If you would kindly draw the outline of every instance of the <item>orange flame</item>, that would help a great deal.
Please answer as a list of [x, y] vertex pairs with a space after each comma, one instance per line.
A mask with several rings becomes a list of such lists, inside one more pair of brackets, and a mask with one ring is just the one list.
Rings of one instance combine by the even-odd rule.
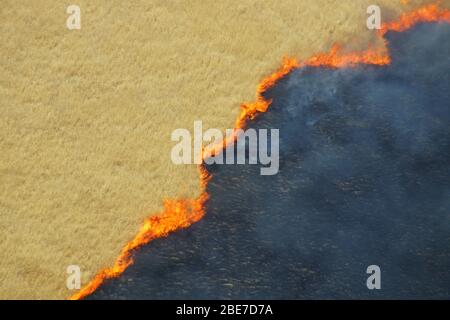
[[[159, 214], [148, 218], [141, 227], [138, 233], [122, 250], [113, 266], [102, 270], [81, 290], [70, 297], [71, 300], [82, 299], [95, 291], [106, 280], [120, 276], [133, 262], [132, 255], [133, 251], [157, 238], [165, 237], [171, 232], [188, 227], [202, 218], [205, 213], [205, 204], [209, 197], [206, 189], [210, 176], [203, 165], [199, 165], [201, 194], [197, 199], [177, 200], [164, 200], [164, 210]], [[277, 71], [263, 79], [257, 89], [257, 96], [254, 102], [241, 104], [241, 112], [236, 121], [234, 132], [230, 137], [226, 137], [223, 142], [203, 148], [202, 159], [212, 156], [221, 151], [236, 140], [238, 129], [243, 129], [249, 120], [254, 118], [259, 114], [267, 111], [272, 101], [267, 99], [263, 96], [265, 92], [293, 70], [304, 66], [334, 68], [350, 67], [362, 64], [385, 65], [391, 63], [389, 55], [384, 49], [374, 49], [370, 48], [366, 51], [353, 53], [342, 53], [340, 45], [334, 45], [329, 53], [321, 53], [314, 56], [302, 63], [294, 58], [284, 58], [281, 66]], [[442, 10], [437, 4], [431, 4], [409, 13], [402, 14], [397, 21], [384, 23], [378, 34], [382, 37], [389, 31], [395, 31], [402, 32], [421, 22], [450, 22], [450, 11], [446, 9]]]
[[239, 129], [243, 129], [249, 119], [253, 119], [257, 114], [266, 112], [272, 101], [271, 100], [267, 100], [263, 97], [263, 93], [272, 86], [279, 80], [296, 68], [300, 67], [299, 62], [294, 58], [285, 57], [280, 68], [275, 72], [262, 80], [257, 89], [257, 97], [255, 102], [241, 104], [241, 112], [235, 123], [235, 127], [232, 134], [224, 139], [221, 143], [205, 146], [202, 151], [202, 160], [213, 156], [220, 152], [228, 146], [234, 143], [237, 138], [237, 133]]
[[430, 22], [445, 22], [450, 23], [450, 10], [446, 9], [441, 9], [437, 3], [433, 4], [427, 5], [416, 10], [411, 12], [402, 14], [397, 21], [395, 21], [383, 24], [379, 32], [380, 36], [384, 36], [388, 31], [393, 31], [400, 32], [405, 31], [410, 28], [419, 23]]
[[82, 299], [92, 293], [106, 280], [117, 277], [123, 273], [133, 262], [132, 255], [133, 251], [145, 244], [157, 238], [165, 237], [173, 231], [186, 228], [201, 219], [205, 213], [204, 206], [209, 197], [206, 191], [206, 187], [210, 177], [207, 171], [201, 166], [199, 166], [201, 187], [202, 193], [197, 199], [177, 200], [164, 200], [164, 208], [162, 212], [156, 216], [152, 216], [145, 220], [138, 233], [122, 250], [119, 256], [112, 267], [106, 268], [102, 270], [84, 287], [78, 292], [71, 296], [69, 300], [77, 300]]
[[345, 53], [341, 53], [341, 46], [337, 44], [334, 44], [329, 53], [320, 53], [308, 59], [304, 64], [306, 66], [318, 67], [337, 68], [347, 67], [354, 66], [362, 64], [375, 65], [386, 65], [390, 64], [390, 57], [385, 51], [385, 49], [375, 49], [369, 48], [368, 50], [361, 52]]

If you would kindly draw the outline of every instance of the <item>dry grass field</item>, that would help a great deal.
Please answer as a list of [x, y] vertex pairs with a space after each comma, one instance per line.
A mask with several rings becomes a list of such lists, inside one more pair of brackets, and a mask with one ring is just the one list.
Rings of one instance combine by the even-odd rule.
[[[105, 0], [87, 1], [28, 0], [24, 1], [3, 0], [0, 5], [0, 111], [0, 298], [63, 299], [73, 294], [66, 287], [66, 267], [74, 263], [81, 267], [84, 284], [101, 268], [112, 264], [123, 245], [135, 234], [144, 218], [160, 211], [163, 198], [196, 197], [198, 192], [198, 174], [195, 166], [174, 166], [170, 160], [171, 132], [177, 128], [192, 128], [194, 120], [203, 120], [204, 127], [231, 128], [238, 113], [240, 103], [253, 100], [259, 80], [278, 66], [283, 56], [288, 55], [303, 58], [328, 49], [336, 40], [352, 49], [365, 48], [375, 35], [366, 28], [366, 8], [374, 0], [197, 0], [185, 1], [173, 0], [131, 1]], [[384, 19], [393, 19], [401, 12], [431, 1], [378, 0]], [[70, 31], [66, 27], [66, 8], [71, 2], [81, 7], [82, 29]]]

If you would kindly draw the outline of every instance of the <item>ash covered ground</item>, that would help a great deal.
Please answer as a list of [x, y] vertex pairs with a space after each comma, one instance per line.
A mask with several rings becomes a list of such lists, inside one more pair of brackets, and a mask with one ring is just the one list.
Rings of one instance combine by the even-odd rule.
[[[215, 165], [207, 167], [213, 177], [208, 187], [210, 196], [205, 217], [193, 226], [152, 242], [135, 253], [135, 263], [120, 278], [108, 281], [88, 298], [95, 299], [217, 299], [397, 298], [450, 298], [450, 26], [446, 24], [421, 24], [406, 32], [387, 34], [393, 64], [385, 67], [365, 66], [335, 70], [312, 68], [296, 70], [282, 80], [265, 95], [274, 100], [268, 112], [249, 123], [249, 128], [280, 128], [280, 172], [274, 176], [261, 176], [258, 165]], [[366, 267], [373, 264], [381, 266], [381, 290], [368, 290], [366, 286]]]

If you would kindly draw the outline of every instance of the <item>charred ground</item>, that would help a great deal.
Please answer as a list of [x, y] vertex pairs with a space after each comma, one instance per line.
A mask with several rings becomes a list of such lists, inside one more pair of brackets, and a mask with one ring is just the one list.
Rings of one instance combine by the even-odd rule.
[[[387, 34], [393, 64], [386, 67], [364, 66], [343, 69], [305, 68], [294, 71], [265, 94], [273, 100], [270, 110], [248, 125], [253, 128], [280, 128], [280, 173], [275, 176], [259, 176], [259, 167], [251, 165], [221, 165], [208, 167], [213, 177], [207, 188], [210, 195], [205, 218], [189, 228], [155, 241], [137, 251], [134, 264], [120, 278], [109, 281], [89, 298], [189, 298], [449, 298], [450, 238], [450, 74], [450, 26], [445, 24], [421, 24], [406, 32]], [[382, 290], [370, 291], [366, 288], [366, 267], [372, 264], [380, 265], [382, 272]]]

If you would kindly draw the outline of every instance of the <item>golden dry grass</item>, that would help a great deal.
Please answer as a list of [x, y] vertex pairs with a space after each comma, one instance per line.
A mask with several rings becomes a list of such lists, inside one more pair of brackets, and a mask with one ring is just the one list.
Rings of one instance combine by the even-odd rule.
[[[196, 197], [198, 192], [198, 178], [195, 166], [174, 166], [170, 160], [170, 133], [178, 127], [191, 128], [194, 120], [203, 120], [205, 127], [229, 128], [233, 126], [241, 102], [253, 100], [258, 80], [278, 66], [284, 54], [303, 58], [328, 49], [335, 40], [354, 48], [364, 48], [373, 38], [373, 33], [365, 28], [366, 8], [373, 0], [228, 0], [154, 1], [76, 0], [82, 11], [82, 30], [70, 31], [65, 28], [67, 1], [45, 0], [21, 1], [3, 0], [0, 6], [0, 31], [2, 35], [0, 46], [0, 139], [0, 298], [65, 298], [72, 294], [66, 287], [66, 267], [71, 264], [81, 265], [84, 284], [101, 268], [112, 264], [121, 247], [134, 235], [145, 217], [160, 210], [163, 198]], [[384, 19], [392, 19], [407, 7], [399, 1], [379, 0]], [[430, 1], [410, 1], [409, 8]]]

